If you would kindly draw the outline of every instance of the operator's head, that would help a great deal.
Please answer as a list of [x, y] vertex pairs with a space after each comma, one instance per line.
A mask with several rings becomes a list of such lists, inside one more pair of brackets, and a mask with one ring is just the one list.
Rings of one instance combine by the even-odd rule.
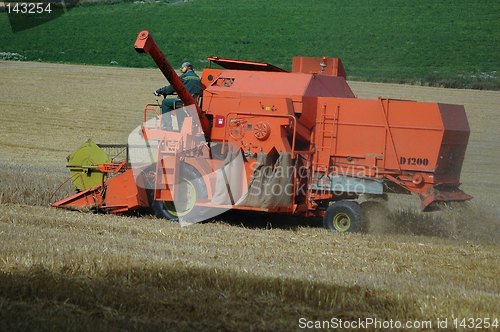
[[181, 67], [180, 71], [183, 73], [184, 73], [190, 70], [193, 70], [193, 68], [192, 64], [188, 62], [184, 62]]

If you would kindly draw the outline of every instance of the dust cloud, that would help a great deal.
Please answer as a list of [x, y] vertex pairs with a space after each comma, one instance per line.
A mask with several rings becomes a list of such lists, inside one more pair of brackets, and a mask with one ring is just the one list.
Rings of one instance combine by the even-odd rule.
[[422, 212], [418, 197], [410, 196], [389, 197], [384, 201], [368, 201], [361, 203], [364, 212], [367, 225], [367, 233], [374, 234], [413, 235], [454, 239], [461, 242], [469, 242], [500, 243], [500, 220], [490, 211], [483, 207], [478, 205], [473, 201], [440, 203], [432, 212]]

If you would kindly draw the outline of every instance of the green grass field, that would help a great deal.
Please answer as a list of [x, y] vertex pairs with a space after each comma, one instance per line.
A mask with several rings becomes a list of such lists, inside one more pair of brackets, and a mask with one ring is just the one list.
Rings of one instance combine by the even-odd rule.
[[369, 1], [291, 0], [286, 2], [274, 0], [237, 1], [223, 0], [195, 0], [187, 2], [172, 2], [167, 1], [107, 4], [86, 3], [47, 23], [13, 34], [6, 12], [0, 14], [0, 58], [38, 61], [132, 67], [155, 67], [150, 57], [136, 54], [133, 47], [138, 31], [148, 29], [175, 68], [188, 59], [199, 69], [207, 66], [206, 56], [214, 56], [268, 62], [290, 71], [293, 56], [325, 56], [342, 58], [350, 80], [408, 83], [438, 86], [500, 89], [500, 21], [498, 17], [500, 6], [499, 1], [446, 1], [438, 3], [431, 0], [412, 1], [408, 0]]

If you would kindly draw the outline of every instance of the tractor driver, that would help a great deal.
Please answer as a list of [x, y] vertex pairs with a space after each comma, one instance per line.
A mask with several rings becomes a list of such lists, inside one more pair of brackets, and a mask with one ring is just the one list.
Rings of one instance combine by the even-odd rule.
[[[193, 70], [192, 63], [184, 62], [180, 70], [182, 74], [180, 77], [187, 89], [192, 95], [203, 93], [201, 81], [198, 75]], [[180, 98], [165, 98], [162, 102], [162, 127], [169, 131], [172, 131], [172, 120], [170, 112], [175, 108], [182, 106], [183, 104]], [[158, 96], [161, 94], [165, 96], [174, 94], [175, 92], [174, 88], [170, 85], [169, 85], [155, 91], [153, 95]], [[180, 114], [177, 114], [178, 118], [178, 122], [179, 130], [182, 125], [184, 116]]]

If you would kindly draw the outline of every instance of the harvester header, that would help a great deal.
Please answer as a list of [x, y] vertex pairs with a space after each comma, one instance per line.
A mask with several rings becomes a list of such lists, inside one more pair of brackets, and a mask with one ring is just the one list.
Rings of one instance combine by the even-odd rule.
[[[128, 208], [119, 209], [120, 214], [149, 206], [158, 217], [194, 222], [210, 218], [228, 209], [235, 209], [323, 218], [325, 227], [337, 231], [357, 231], [364, 228], [364, 217], [358, 202], [361, 197], [383, 197], [387, 192], [419, 195], [424, 211], [439, 201], [462, 201], [472, 198], [459, 190], [461, 170], [470, 132], [464, 106], [389, 99], [370, 100], [357, 98], [347, 83], [345, 70], [340, 59], [323, 57], [294, 57], [291, 73], [266, 63], [209, 57], [210, 65], [201, 76], [203, 96], [197, 100], [191, 96], [148, 32], [141, 30], [134, 47], [140, 53], [149, 53], [185, 105], [175, 111], [189, 116], [173, 130], [161, 130], [161, 105], [149, 104], [145, 107], [143, 124], [131, 134], [128, 145], [134, 158], [121, 167], [117, 175], [108, 180], [103, 174], [101, 183], [91, 188], [77, 188], [80, 192], [71, 199], [53, 205], [82, 204], [110, 212], [116, 204], [106, 194], [94, 195], [104, 190], [127, 188]], [[142, 148], [146, 153], [132, 153], [136, 147]], [[81, 178], [88, 176], [74, 168]]]

